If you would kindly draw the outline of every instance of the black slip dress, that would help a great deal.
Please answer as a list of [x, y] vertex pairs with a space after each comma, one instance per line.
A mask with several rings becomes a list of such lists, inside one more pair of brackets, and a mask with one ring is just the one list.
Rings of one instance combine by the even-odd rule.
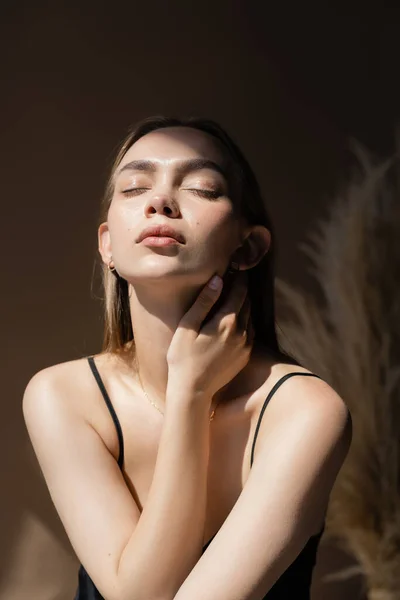
[[[310, 600], [310, 593], [312, 573], [316, 560], [317, 549], [325, 527], [325, 524], [318, 533], [310, 537], [303, 549], [294, 561], [282, 574], [265, 596], [263, 600]], [[118, 466], [122, 469], [124, 458], [124, 444], [122, 430], [117, 416], [99, 373], [93, 357], [89, 355], [88, 362], [108, 408], [115, 425], [119, 441], [119, 451]], [[74, 600], [105, 600], [97, 588], [83, 566], [80, 565], [78, 576], [78, 586]], [[270, 399], [284, 381], [293, 376], [298, 375], [320, 377], [314, 374], [299, 372], [292, 372], [281, 377], [269, 393], [261, 409], [256, 428], [252, 446], [250, 467], [253, 463], [255, 445], [263, 414]], [[202, 554], [206, 550], [216, 534], [203, 547]]]

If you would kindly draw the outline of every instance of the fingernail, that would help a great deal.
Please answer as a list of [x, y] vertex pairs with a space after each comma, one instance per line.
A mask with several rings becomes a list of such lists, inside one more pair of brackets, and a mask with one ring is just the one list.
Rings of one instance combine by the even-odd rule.
[[221, 279], [218, 275], [215, 275], [209, 282], [209, 284], [208, 284], [211, 289], [216, 290], [220, 287]]

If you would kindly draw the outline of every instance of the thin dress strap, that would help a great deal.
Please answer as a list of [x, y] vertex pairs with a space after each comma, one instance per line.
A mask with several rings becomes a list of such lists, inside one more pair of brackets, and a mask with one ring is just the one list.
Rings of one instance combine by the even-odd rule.
[[99, 387], [105, 401], [115, 425], [119, 442], [119, 451], [118, 464], [121, 470], [124, 462], [124, 442], [123, 438], [122, 429], [118, 418], [109, 396], [107, 392], [92, 355], [88, 357], [89, 365]]
[[311, 376], [316, 377], [322, 379], [318, 375], [311, 373], [297, 372], [293, 372], [285, 375], [278, 380], [273, 387], [265, 400], [260, 413], [257, 424], [254, 438], [252, 446], [250, 466], [250, 469], [253, 463], [255, 445], [258, 433], [261, 423], [263, 414], [266, 408], [269, 401], [273, 395], [282, 384], [289, 378], [295, 375]]

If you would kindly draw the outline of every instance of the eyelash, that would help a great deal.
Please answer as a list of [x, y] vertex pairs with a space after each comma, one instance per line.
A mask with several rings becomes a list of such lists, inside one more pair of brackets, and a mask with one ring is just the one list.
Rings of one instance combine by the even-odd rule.
[[[191, 191], [198, 195], [204, 195], [211, 199], [211, 198], [215, 199], [219, 197], [222, 193], [220, 191], [200, 190], [196, 189], [192, 189], [189, 191]], [[126, 190], [122, 191], [123, 194], [128, 196], [131, 195], [136, 195], [135, 192], [142, 190], [146, 190], [150, 188], [133, 188]]]

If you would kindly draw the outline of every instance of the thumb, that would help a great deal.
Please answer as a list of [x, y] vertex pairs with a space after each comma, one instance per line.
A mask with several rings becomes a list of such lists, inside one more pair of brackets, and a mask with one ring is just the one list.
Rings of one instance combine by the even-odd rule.
[[193, 304], [181, 320], [180, 325], [199, 331], [201, 325], [212, 307], [220, 295], [222, 288], [222, 278], [215, 274], [204, 287]]

